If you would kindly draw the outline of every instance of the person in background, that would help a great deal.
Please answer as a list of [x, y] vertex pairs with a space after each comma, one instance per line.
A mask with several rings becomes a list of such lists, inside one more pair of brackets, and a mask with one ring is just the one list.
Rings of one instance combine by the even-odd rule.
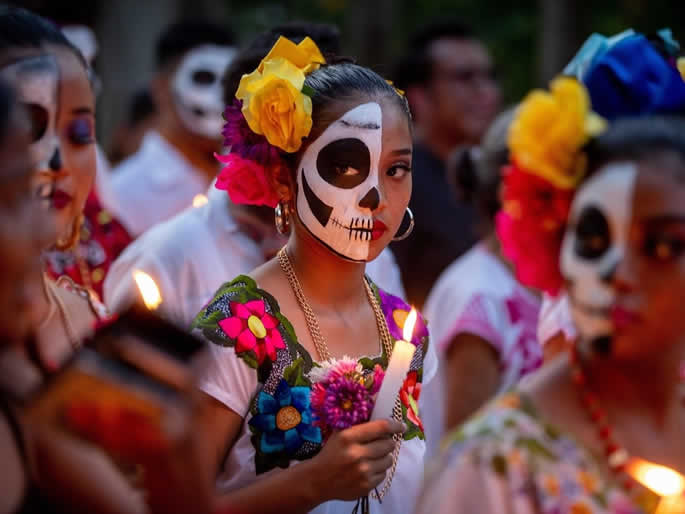
[[423, 305], [430, 290], [442, 271], [476, 241], [476, 216], [474, 210], [454, 196], [446, 174], [445, 164], [449, 155], [457, 146], [476, 146], [498, 112], [500, 97], [492, 60], [485, 46], [468, 27], [456, 22], [439, 22], [428, 26], [411, 38], [408, 45], [409, 51], [400, 61], [394, 79], [396, 87], [405, 91], [411, 108], [414, 125], [415, 153], [414, 157], [415, 181], [410, 207], [415, 219], [415, 230], [411, 238], [391, 245], [401, 270], [409, 301], [419, 307]]
[[[112, 262], [130, 242], [131, 238], [123, 227], [102, 205], [101, 198], [107, 198], [109, 181], [109, 167], [105, 155], [96, 143], [96, 168], [95, 181], [88, 195], [82, 215], [82, 220], [77, 228], [78, 240], [65, 245], [55, 245], [45, 252], [46, 272], [54, 280], [65, 275], [76, 284], [96, 293], [98, 298], [102, 298], [104, 279]], [[88, 66], [88, 74], [94, 93], [99, 87], [99, 82], [93, 71], [92, 66], [97, 50], [97, 43], [91, 30], [84, 26], [67, 26], [62, 28], [62, 33], [82, 54]]]
[[220, 150], [222, 124], [221, 77], [235, 54], [235, 42], [231, 31], [225, 27], [202, 21], [184, 21], [172, 25], [161, 35], [156, 48], [156, 72], [151, 84], [152, 95], [158, 112], [155, 129], [145, 134], [140, 150], [113, 169], [111, 180], [111, 198], [107, 199], [105, 205], [122, 223], [133, 237], [137, 237], [155, 224], [169, 219], [191, 205], [196, 195], [204, 194], [219, 170], [213, 153]]
[[113, 140], [108, 153], [110, 161], [113, 165], [116, 165], [131, 155], [135, 154], [139, 149], [145, 135], [148, 131], [153, 130], [157, 120], [157, 110], [151, 93], [148, 87], [144, 87], [135, 92], [132, 96], [129, 102], [127, 116], [123, 123], [114, 131]]
[[[155, 280], [163, 299], [158, 312], [183, 328], [188, 327], [198, 312], [213, 295], [227, 277], [249, 272], [274, 257], [287, 240], [286, 236], [278, 233], [274, 221], [274, 209], [266, 206], [243, 205], [232, 203], [226, 194], [212, 186], [208, 192], [206, 204], [184, 212], [168, 221], [153, 228], [132, 244], [113, 265], [105, 284], [105, 302], [113, 312], [120, 312], [135, 300], [139, 293], [132, 273], [137, 270], [146, 272]], [[255, 69], [281, 34], [281, 29], [297, 43], [309, 35], [318, 43], [325, 54], [333, 54], [339, 49], [338, 30], [333, 25], [298, 23], [274, 28], [258, 35], [249, 46], [238, 53], [226, 72], [224, 79], [224, 98], [227, 103], [232, 102], [242, 76]], [[385, 248], [379, 257], [367, 265], [367, 273], [385, 290], [399, 297], [405, 296], [400, 274], [390, 249]]]
[[[557, 273], [563, 277], [579, 338], [568, 352], [541, 368], [513, 392], [502, 395], [451, 437], [423, 493], [417, 513], [478, 512], [500, 513], [581, 512], [592, 514], [657, 512], [682, 512], [682, 482], [685, 471], [685, 449], [682, 443], [683, 410], [682, 371], [685, 360], [685, 313], [681, 299], [685, 281], [685, 135], [684, 119], [648, 117], [616, 121], [606, 132], [586, 145], [587, 169], [575, 186], [571, 182], [572, 203], [560, 220], [565, 228], [560, 254], [555, 250]], [[560, 166], [554, 174], [535, 165], [535, 175], [517, 167], [520, 187], [524, 182], [541, 192], [541, 175], [565, 181], [574, 170]], [[566, 77], [552, 86], [565, 88], [564, 112], [578, 112], [575, 90], [582, 85]], [[529, 123], [531, 156], [538, 144], [550, 148], [547, 134], [560, 133], [548, 125], [543, 135]], [[548, 237], [541, 222], [534, 234], [520, 234], [530, 240]], [[564, 156], [563, 144], [558, 146], [554, 162], [579, 162]], [[532, 252], [526, 257], [532, 267], [547, 257]], [[558, 199], [569, 194], [569, 190], [558, 188], [551, 194]], [[563, 143], [581, 141], [571, 132]], [[568, 123], [561, 114], [559, 123]]]
[[499, 391], [507, 390], [514, 385], [526, 374], [536, 369], [542, 361], [542, 352], [536, 336], [540, 299], [538, 293], [520, 284], [515, 277], [506, 258], [503, 254], [495, 230], [495, 217], [500, 208], [501, 170], [508, 161], [507, 136], [514, 112], [511, 108], [499, 116], [485, 135], [478, 156], [460, 159], [461, 169], [455, 172], [461, 179], [462, 196], [471, 199], [479, 210], [484, 236], [471, 250], [451, 264], [442, 274], [429, 295], [423, 312], [430, 323], [432, 337], [444, 357], [446, 388], [446, 428], [455, 428]]

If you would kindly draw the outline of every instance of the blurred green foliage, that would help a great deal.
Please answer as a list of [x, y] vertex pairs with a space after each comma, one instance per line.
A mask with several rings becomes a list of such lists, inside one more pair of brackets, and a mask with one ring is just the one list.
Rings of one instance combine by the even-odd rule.
[[[388, 25], [383, 42], [384, 66], [386, 71], [403, 50], [408, 35], [422, 25], [436, 19], [456, 18], [464, 21], [473, 27], [488, 45], [494, 56], [506, 99], [514, 102], [533, 87], [543, 85], [538, 83], [542, 25], [542, 0], [423, 0], [419, 1], [397, 0], [382, 2], [378, 0], [285, 0], [279, 1], [257, 0], [229, 0], [232, 24], [245, 41], [256, 32], [285, 21], [306, 20], [334, 23], [341, 28], [345, 53], [352, 52], [360, 62], [378, 67], [379, 63], [370, 63], [363, 49], [379, 42], [360, 43], [359, 39], [375, 37], [360, 28], [365, 21], [354, 17], [377, 16]], [[591, 2], [576, 0], [555, 0], [567, 2], [576, 13], [576, 25], [571, 33], [572, 39], [570, 48], [577, 48], [592, 31], [611, 35], [630, 27], [643, 32], [651, 32], [670, 25], [676, 37], [685, 42], [685, 0], [596, 0]], [[383, 12], [382, 6], [391, 6]]]

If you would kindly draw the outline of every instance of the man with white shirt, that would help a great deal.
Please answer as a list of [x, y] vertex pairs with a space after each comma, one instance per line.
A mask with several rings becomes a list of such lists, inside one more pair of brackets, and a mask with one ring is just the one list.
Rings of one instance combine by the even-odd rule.
[[[111, 268], [105, 284], [105, 301], [112, 312], [120, 311], [140, 297], [132, 275], [137, 269], [150, 275], [159, 287], [163, 299], [158, 312], [167, 319], [187, 328], [196, 315], [222, 284], [241, 274], [248, 273], [274, 256], [288, 239], [275, 229], [273, 208], [231, 204], [226, 192], [217, 190], [212, 186], [207, 194], [208, 204], [188, 210], [171, 220], [155, 227], [127, 248]], [[335, 27], [327, 25], [291, 24], [259, 35], [250, 47], [239, 53], [227, 71], [224, 81], [224, 99], [230, 99], [234, 96], [240, 77], [256, 67], [280, 34], [284, 33], [296, 42], [306, 35], [311, 35], [323, 51], [334, 53], [338, 46], [338, 33]], [[399, 270], [391, 251], [386, 248], [377, 259], [367, 265], [367, 272], [377, 285], [386, 291], [400, 297], [405, 297]]]
[[[151, 276], [160, 290], [162, 301], [157, 312], [168, 320], [186, 328], [202, 308], [214, 295], [221, 285], [241, 274], [247, 274], [273, 256], [287, 240], [277, 232], [273, 223], [260, 218], [240, 205], [231, 204], [227, 193], [213, 188], [207, 194], [209, 202], [201, 207], [188, 210], [172, 219], [153, 228], [129, 246], [113, 264], [105, 281], [104, 294], [106, 305], [114, 312], [120, 312], [140, 297], [132, 272], [140, 270]], [[397, 296], [404, 297], [399, 269], [390, 250], [385, 249], [378, 258], [367, 265], [367, 273], [379, 287]]]
[[221, 77], [235, 55], [234, 38], [227, 28], [206, 22], [193, 21], [174, 24], [163, 33], [158, 42], [156, 50], [157, 71], [152, 81], [152, 94], [158, 111], [157, 128], [146, 133], [140, 149], [112, 171], [110, 194], [104, 199], [106, 206], [121, 221], [132, 236], [137, 237], [149, 228], [172, 217], [191, 205], [196, 195], [205, 193], [218, 171], [218, 165], [212, 154], [220, 149], [223, 106], [221, 84]]

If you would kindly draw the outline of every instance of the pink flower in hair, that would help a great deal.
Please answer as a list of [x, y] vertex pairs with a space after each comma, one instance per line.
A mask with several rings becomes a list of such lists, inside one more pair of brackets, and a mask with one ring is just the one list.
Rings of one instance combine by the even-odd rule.
[[225, 165], [218, 175], [215, 188], [227, 191], [232, 201], [237, 204], [263, 205], [275, 208], [279, 200], [269, 181], [265, 167], [252, 160], [243, 158], [237, 152], [226, 155], [215, 154], [215, 158]]

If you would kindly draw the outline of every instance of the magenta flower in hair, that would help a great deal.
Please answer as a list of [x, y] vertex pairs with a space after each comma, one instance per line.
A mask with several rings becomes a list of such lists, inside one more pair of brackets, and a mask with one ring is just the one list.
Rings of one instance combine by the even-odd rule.
[[235, 152], [227, 155], [215, 154], [215, 158], [220, 162], [225, 165], [218, 175], [215, 186], [218, 189], [227, 191], [232, 201], [237, 204], [263, 205], [275, 208], [278, 203], [279, 199], [270, 184], [266, 169], [260, 164], [252, 160], [244, 158]]
[[264, 166], [270, 166], [280, 164], [282, 157], [279, 149], [269, 143], [264, 136], [254, 133], [250, 128], [242, 112], [242, 101], [236, 99], [233, 103], [229, 105], [225, 108], [224, 115], [225, 123], [222, 132], [224, 139], [224, 144], [231, 149], [231, 153], [237, 154], [246, 159], [254, 161]]

